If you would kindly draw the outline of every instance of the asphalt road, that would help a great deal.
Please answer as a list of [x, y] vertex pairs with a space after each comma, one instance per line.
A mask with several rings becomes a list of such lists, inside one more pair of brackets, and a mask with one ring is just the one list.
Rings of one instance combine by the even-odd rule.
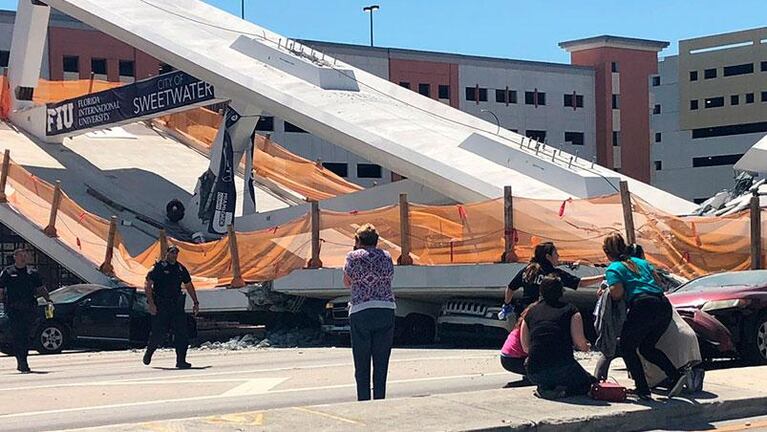
[[[356, 399], [350, 348], [309, 348], [271, 349], [232, 351], [190, 351], [189, 358], [195, 368], [191, 370], [176, 370], [173, 351], [157, 352], [151, 366], [141, 364], [141, 351], [127, 351], [80, 353], [29, 357], [34, 374], [23, 375], [15, 371], [15, 358], [0, 356], [0, 431], [42, 431], [224, 414], [277, 408], [352, 401]], [[499, 388], [519, 377], [504, 371], [494, 350], [419, 349], [395, 349], [392, 356], [387, 397], [392, 398]]]

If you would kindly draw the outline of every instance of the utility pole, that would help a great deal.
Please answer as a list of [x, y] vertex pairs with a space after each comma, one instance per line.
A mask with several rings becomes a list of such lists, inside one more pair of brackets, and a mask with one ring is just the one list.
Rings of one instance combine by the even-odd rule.
[[374, 46], [373, 29], [373, 12], [376, 10], [380, 9], [379, 5], [371, 5], [369, 6], [363, 7], [363, 12], [369, 12], [370, 16], [370, 46], [372, 47]]

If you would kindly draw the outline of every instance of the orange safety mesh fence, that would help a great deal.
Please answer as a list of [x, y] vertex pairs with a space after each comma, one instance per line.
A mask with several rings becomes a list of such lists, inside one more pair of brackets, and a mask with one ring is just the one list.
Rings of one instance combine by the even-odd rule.
[[[297, 156], [273, 141], [261, 136], [257, 136], [253, 164], [256, 175], [274, 182], [303, 196], [313, 200], [321, 200], [362, 190], [362, 187], [345, 180], [319, 164]], [[157, 121], [190, 141], [202, 151], [209, 152], [223, 117], [217, 113], [204, 108], [200, 108], [161, 117]]]
[[338, 212], [325, 210], [320, 211], [320, 235], [321, 241], [320, 258], [324, 267], [343, 267], [346, 253], [352, 250], [356, 229], [366, 223], [374, 224], [380, 235], [378, 246], [391, 254], [393, 261], [399, 257], [401, 241], [399, 223], [399, 204], [367, 211]]
[[[59, 81], [50, 81], [40, 79], [34, 91], [33, 100], [35, 103], [42, 104], [56, 102], [88, 94], [118, 87], [124, 84], [120, 82], [111, 82], [99, 80], [81, 80]], [[0, 76], [0, 120], [7, 120], [11, 109], [11, 90], [7, 76]]]
[[[693, 277], [717, 271], [748, 269], [750, 262], [750, 223], [748, 211], [730, 217], [678, 217], [661, 212], [634, 196], [633, 205], [637, 238], [651, 261], [686, 277]], [[622, 209], [619, 195], [591, 199], [558, 201], [514, 198], [514, 225], [515, 253], [520, 261], [528, 260], [535, 245], [543, 241], [555, 241], [563, 260], [582, 260], [600, 264], [606, 261], [601, 249], [603, 238], [611, 232], [624, 232]], [[498, 262], [504, 249], [503, 200], [496, 199], [478, 203], [442, 206], [411, 205], [410, 216], [412, 258], [415, 263], [424, 265], [485, 263]], [[311, 254], [311, 222], [308, 213], [282, 225], [258, 231], [236, 233], [243, 280], [252, 281], [274, 280], [304, 266]], [[355, 230], [364, 223], [375, 224], [380, 234], [379, 246], [390, 252], [394, 260], [401, 254], [400, 211], [398, 204], [367, 211], [337, 212], [324, 210], [320, 212], [321, 259], [325, 267], [342, 267], [347, 252], [352, 249]], [[109, 221], [88, 212], [63, 193], [56, 225], [59, 241], [81, 255], [96, 267], [103, 262], [108, 239]], [[229, 284], [233, 278], [229, 236], [199, 245], [168, 239], [181, 248], [181, 260], [189, 269], [197, 286], [202, 289]], [[31, 174], [18, 164], [10, 162], [8, 200], [12, 208], [43, 230], [47, 224], [54, 195], [54, 186]], [[159, 240], [134, 257], [125, 249], [118, 231], [115, 241], [112, 263], [116, 277], [134, 286], [142, 286], [147, 270], [161, 254]], [[762, 210], [763, 232], [767, 232], [767, 211]], [[763, 254], [767, 251], [767, 244], [763, 244]]]
[[34, 89], [33, 101], [40, 104], [56, 102], [122, 86], [124, 84], [120, 82], [113, 82], [98, 80], [82, 80], [50, 81], [42, 79], [38, 81], [38, 86]]
[[[632, 197], [637, 240], [645, 249], [646, 254], [651, 261], [686, 277], [694, 277], [713, 272], [746, 270], [750, 268], [751, 254], [750, 213], [746, 210], [736, 215], [721, 217], [677, 217], [660, 211], [638, 197]], [[761, 210], [762, 230], [762, 264], [767, 252], [764, 233], [767, 233], [767, 210]]]
[[[243, 279], [250, 281], [273, 280], [305, 265], [310, 255], [310, 223], [308, 214], [280, 226], [248, 233], [236, 233]], [[59, 241], [84, 257], [97, 268], [104, 261], [110, 222], [85, 210], [63, 192], [57, 216], [56, 227]], [[218, 240], [200, 244], [188, 243], [172, 239], [168, 240], [181, 248], [182, 260], [189, 270], [197, 287], [203, 289], [230, 284], [232, 277], [232, 261], [228, 236]], [[47, 226], [54, 195], [54, 186], [33, 175], [16, 163], [11, 162], [8, 179], [8, 201], [12, 208], [43, 230]], [[117, 278], [131, 285], [141, 287], [149, 269], [160, 255], [160, 244], [157, 240], [143, 252], [134, 257], [125, 249], [118, 230], [115, 241], [112, 263]]]
[[0, 120], [6, 120], [9, 118], [11, 107], [11, 95], [8, 80], [6, 76], [0, 76]]

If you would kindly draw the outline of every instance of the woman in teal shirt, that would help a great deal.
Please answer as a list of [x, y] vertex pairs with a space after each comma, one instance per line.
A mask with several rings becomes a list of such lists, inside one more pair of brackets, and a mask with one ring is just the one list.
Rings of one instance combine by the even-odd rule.
[[614, 300], [625, 299], [628, 306], [628, 314], [620, 336], [621, 351], [627, 367], [636, 384], [636, 394], [644, 400], [652, 397], [637, 350], [650, 362], [658, 366], [668, 377], [671, 384], [668, 397], [676, 396], [682, 390], [685, 374], [674, 366], [665, 353], [656, 348], [656, 344], [667, 329], [672, 319], [672, 307], [655, 279], [653, 266], [643, 259], [631, 257], [623, 237], [618, 233], [613, 233], [604, 240], [603, 250], [611, 262], [605, 273], [605, 279]]

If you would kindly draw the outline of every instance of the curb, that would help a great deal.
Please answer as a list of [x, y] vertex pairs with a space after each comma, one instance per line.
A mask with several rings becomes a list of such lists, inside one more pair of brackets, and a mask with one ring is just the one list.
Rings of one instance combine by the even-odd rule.
[[685, 401], [676, 400], [671, 403], [661, 405], [657, 402], [641, 410], [558, 420], [553, 419], [513, 426], [498, 426], [475, 429], [467, 429], [463, 432], [590, 432], [621, 431], [628, 432], [694, 425], [702, 425], [707, 422], [723, 421], [735, 419], [752, 417], [767, 414], [767, 395], [764, 396], [733, 400], [707, 402]]

